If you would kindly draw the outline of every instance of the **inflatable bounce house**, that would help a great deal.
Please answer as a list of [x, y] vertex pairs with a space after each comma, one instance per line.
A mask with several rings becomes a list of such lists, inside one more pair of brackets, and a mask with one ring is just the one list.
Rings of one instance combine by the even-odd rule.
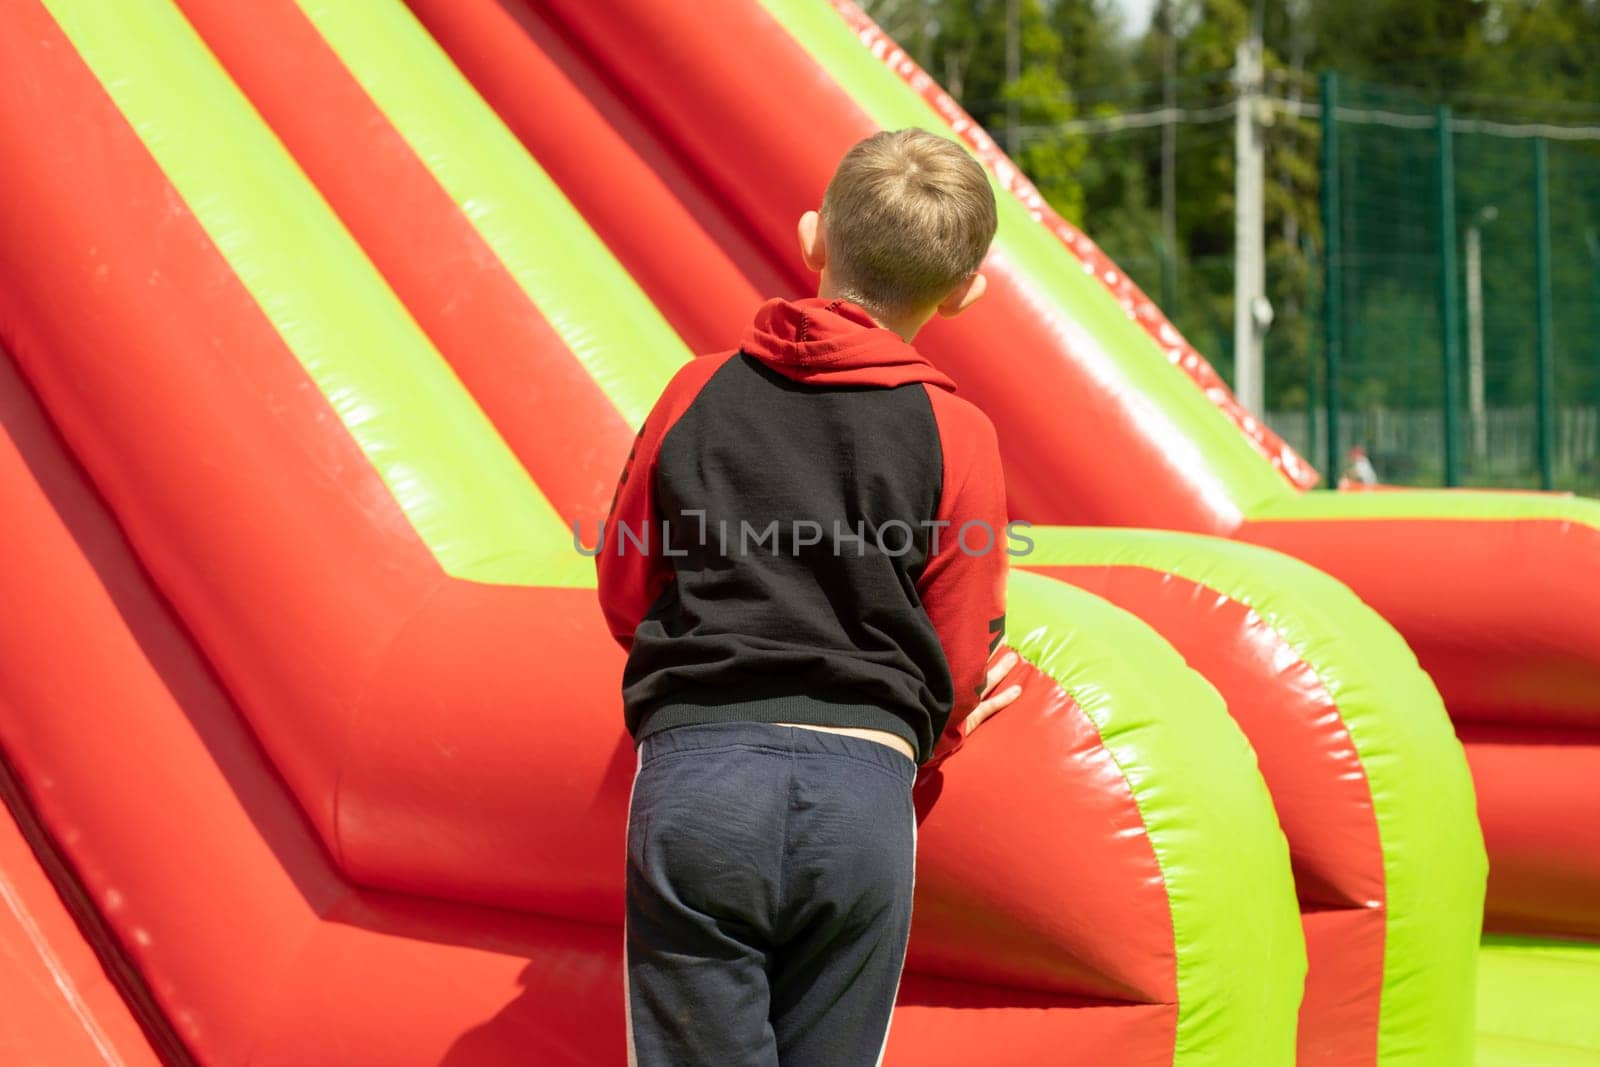
[[1013, 560], [1008, 638], [1025, 658], [1026, 694], [916, 787], [921, 824], [914, 930], [885, 1062], [940, 1065], [1567, 1065], [1600, 1063], [1600, 503], [1535, 493], [1310, 491], [1317, 474], [1232, 398], [1215, 373], [1089, 238], [1058, 218], [971, 119], [845, 0], [0, 0], [0, 793], [0, 1060], [7, 1064], [604, 1065], [624, 1062], [621, 938], [625, 805], [636, 758], [619, 713], [620, 666], [571, 527], [600, 520], [635, 430], [669, 375], [694, 353], [730, 348], [761, 298], [808, 291], [792, 232], [847, 146], [875, 129], [919, 125], [964, 141], [993, 174], [1002, 216], [985, 301], [918, 342], [998, 426], [1014, 518], [1033, 522], [1034, 553]]

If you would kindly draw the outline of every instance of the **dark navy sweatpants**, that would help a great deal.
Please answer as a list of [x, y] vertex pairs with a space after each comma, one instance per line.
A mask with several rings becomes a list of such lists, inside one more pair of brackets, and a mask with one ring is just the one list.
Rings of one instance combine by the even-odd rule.
[[912, 788], [917, 768], [912, 759], [885, 745], [859, 737], [758, 722], [721, 722], [671, 727], [639, 741], [627, 832], [625, 975], [628, 1064], [657, 1067], [873, 1067], [881, 1062], [904, 960], [911, 917], [916, 838]]

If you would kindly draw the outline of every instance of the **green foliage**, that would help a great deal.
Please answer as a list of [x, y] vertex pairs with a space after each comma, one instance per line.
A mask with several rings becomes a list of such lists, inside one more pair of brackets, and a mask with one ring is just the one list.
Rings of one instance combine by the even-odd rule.
[[[1017, 160], [1054, 208], [1073, 221], [1082, 221], [1086, 205], [1081, 173], [1090, 146], [1084, 134], [1067, 132], [1061, 125], [1077, 117], [1073, 85], [1066, 72], [1093, 58], [1081, 38], [1069, 49], [1053, 17], [1070, 14], [1072, 3], [1047, 7], [1042, 0], [1018, 0], [1018, 77], [1006, 81], [1006, 0], [925, 0], [918, 15], [906, 15], [906, 0], [884, 5], [900, 21], [914, 26], [925, 20], [936, 28], [926, 48], [926, 65], [981, 123], [1003, 140], [1007, 119], [1013, 115], [1018, 126], [1030, 130], [1016, 153]], [[1077, 6], [1092, 10], [1092, 4], [1077, 0]]]
[[1089, 148], [1087, 137], [1060, 132], [1059, 124], [1076, 117], [1070, 94], [1057, 68], [1036, 63], [1022, 69], [1017, 80], [1005, 86], [1001, 92], [1007, 100], [1018, 100], [1018, 122], [1024, 126], [1044, 128], [1047, 132], [1029, 137], [1017, 151], [1016, 160], [1054, 209], [1064, 217], [1081, 226], [1084, 219], [1084, 195], [1081, 170]]
[[[1338, 69], [1351, 86], [1397, 85], [1402, 92], [1363, 91], [1360, 105], [1423, 114], [1446, 102], [1462, 117], [1600, 125], [1600, 0], [1157, 0], [1149, 26], [1122, 25], [1119, 0], [1017, 0], [1020, 76], [1006, 82], [1006, 0], [865, 0], [865, 6], [1003, 144], [1009, 116], [1025, 130], [1016, 158], [1059, 212], [1080, 225], [1145, 289], [1225, 376], [1231, 372], [1233, 213], [1232, 69], [1237, 45], [1260, 15], [1268, 96], [1316, 103], [1316, 71]], [[1389, 255], [1389, 266], [1353, 283], [1369, 312], [1357, 329], [1371, 349], [1353, 349], [1345, 398], [1370, 409], [1439, 402], [1437, 267], [1403, 255], [1425, 255], [1437, 224], [1427, 132], [1356, 129], [1344, 153], [1349, 187], [1375, 256]], [[1304, 412], [1318, 401], [1322, 360], [1319, 124], [1278, 110], [1266, 134], [1267, 286], [1277, 316], [1267, 336], [1267, 407]], [[1593, 145], [1552, 145], [1551, 195], [1559, 206], [1552, 262], [1560, 395], [1600, 405], [1600, 152]], [[1456, 138], [1459, 221], [1493, 203], [1502, 211], [1484, 237], [1485, 301], [1508, 309], [1531, 306], [1531, 257], [1525, 237], [1531, 225], [1524, 143], [1462, 135]], [[1496, 404], [1532, 403], [1532, 312], [1486, 325], [1486, 385]], [[1176, 126], [1175, 248], [1162, 248], [1161, 186], [1162, 132], [1160, 126], [1083, 126], [1082, 121], [1150, 112], [1163, 106], [1170, 26], [1173, 94], [1187, 118]]]

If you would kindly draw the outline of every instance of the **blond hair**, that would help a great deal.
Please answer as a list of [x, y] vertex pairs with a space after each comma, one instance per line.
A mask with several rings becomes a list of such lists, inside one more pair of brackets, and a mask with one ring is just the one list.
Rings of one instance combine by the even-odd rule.
[[941, 301], [956, 285], [977, 272], [997, 228], [995, 200], [982, 166], [957, 144], [919, 128], [880, 132], [857, 143], [844, 155], [827, 187], [821, 210], [826, 237], [830, 275], [839, 294], [872, 312], [898, 314], [921, 310]]

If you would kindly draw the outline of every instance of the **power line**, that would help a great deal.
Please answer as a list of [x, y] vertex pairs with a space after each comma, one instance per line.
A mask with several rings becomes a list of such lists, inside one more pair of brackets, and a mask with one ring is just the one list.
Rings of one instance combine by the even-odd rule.
[[[1158, 127], [1166, 124], [1201, 125], [1224, 121], [1236, 115], [1238, 101], [1231, 100], [1211, 107], [1167, 107], [1066, 120], [1056, 123], [1018, 126], [1018, 134], [1025, 140], [1064, 134], [1092, 135]], [[1452, 132], [1520, 138], [1542, 137], [1551, 140], [1576, 141], [1600, 141], [1600, 125], [1570, 125], [1546, 123], [1510, 123], [1478, 118], [1451, 117]], [[1340, 121], [1411, 129], [1433, 129], [1437, 122], [1435, 116], [1339, 105], [1336, 114]], [[1320, 103], [1279, 96], [1257, 95], [1262, 105], [1294, 118], [1315, 119], [1321, 117]]]
[[[1600, 125], [1571, 125], [1544, 123], [1510, 123], [1470, 117], [1451, 117], [1450, 126], [1453, 133], [1483, 134], [1517, 138], [1540, 137], [1551, 140], [1582, 141], [1600, 140]], [[1435, 128], [1438, 120], [1432, 115], [1410, 114], [1379, 109], [1357, 108], [1340, 105], [1335, 112], [1337, 118], [1342, 121], [1411, 129]], [[1282, 112], [1297, 118], [1319, 118], [1322, 110], [1320, 103], [1273, 97], [1263, 99]]]
[[[1160, 79], [1109, 86], [1073, 88], [1071, 98], [1075, 105], [1123, 98], [1155, 95], [1163, 89], [1163, 83]], [[1178, 78], [1173, 83], [1181, 91], [1213, 85], [1230, 80], [1234, 74], [1230, 68]], [[965, 98], [960, 102], [969, 110], [988, 110], [1002, 108], [1010, 98], [991, 99]], [[1056, 97], [1040, 94], [1029, 94], [1014, 98], [1022, 103], [1054, 103]]]
[[1160, 108], [1137, 112], [1127, 112], [1069, 120], [1047, 125], [1030, 125], [1019, 127], [1019, 132], [1024, 136], [1045, 136], [1062, 133], [1079, 133], [1090, 134], [1156, 127], [1168, 123], [1197, 125], [1225, 120], [1232, 117], [1236, 109], [1236, 102], [1232, 100], [1207, 108]]

